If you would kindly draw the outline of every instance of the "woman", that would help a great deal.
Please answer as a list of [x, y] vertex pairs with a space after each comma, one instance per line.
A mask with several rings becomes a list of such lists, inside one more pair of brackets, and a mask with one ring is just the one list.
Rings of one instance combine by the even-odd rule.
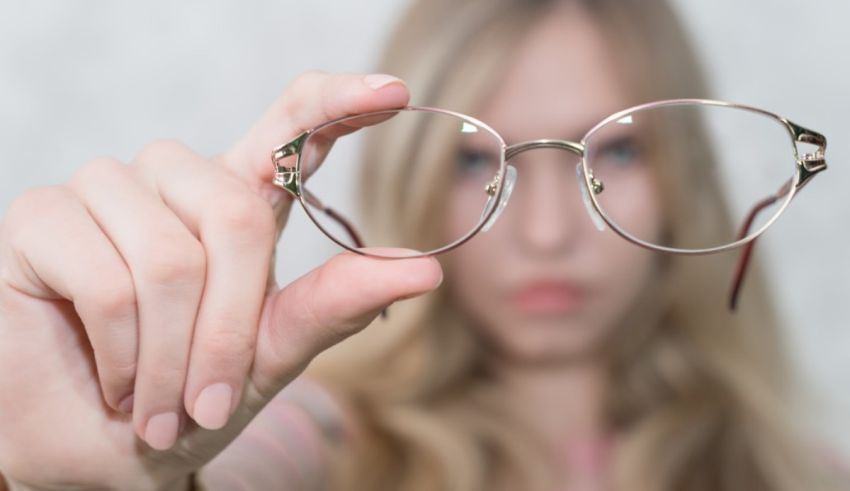
[[[343, 457], [355, 460], [343, 482], [364, 490], [372, 478], [376, 489], [530, 489], [537, 478], [551, 478], [541, 489], [810, 489], [814, 486], [784, 410], [788, 374], [777, 323], [760, 276], [751, 277], [739, 311], [731, 315], [719, 305], [737, 256], [678, 257], [649, 254], [612, 233], [599, 234], [587, 217], [576, 185], [560, 174], [575, 167], [564, 152], [540, 150], [516, 157], [517, 186], [496, 227], [440, 258], [446, 279], [438, 293], [395, 308], [385, 325], [362, 333], [315, 367], [316, 375], [357, 404], [355, 414], [367, 422], [358, 448]], [[381, 69], [405, 79], [422, 105], [450, 108], [480, 118], [512, 142], [567, 135], [575, 141], [596, 122], [622, 108], [653, 100], [709, 95], [682, 30], [665, 2], [471, 2], [458, 6], [440, 2], [418, 2], [397, 29]], [[360, 184], [367, 218], [381, 225], [389, 224], [423, 247], [434, 231], [415, 214], [389, 216], [387, 211], [403, 208], [389, 189], [408, 189], [388, 162], [386, 141], [372, 141], [366, 151], [367, 168]], [[555, 297], [564, 284], [586, 291], [578, 308], [528, 298], [535, 287]], [[729, 229], [720, 209], [696, 223], [674, 216], [663, 217], [683, 237], [698, 235], [712, 220]], [[659, 189], [668, 201], [663, 208], [684, 215], [687, 192], [678, 195]], [[680, 176], [673, 187], [687, 188], [688, 176]], [[392, 136], [413, 141], [421, 136], [409, 134]], [[640, 227], [658, 229], [660, 224], [644, 223]]]
[[[210, 163], [173, 141], [151, 145], [128, 167], [104, 159], [84, 167], [65, 187], [38, 190], [16, 201], [4, 223], [0, 399], [0, 470], [15, 487], [58, 488], [69, 485], [123, 489], [182, 489], [197, 468], [196, 485], [216, 489], [364, 489], [773, 490], [829, 489], [808, 449], [791, 429], [785, 409], [787, 376], [777, 324], [758, 273], [751, 276], [739, 312], [729, 316], [716, 301], [731, 269], [732, 256], [680, 257], [653, 255], [610, 233], [596, 233], [574, 188], [561, 187], [564, 154], [542, 149], [517, 158], [517, 187], [497, 226], [439, 259], [376, 261], [346, 253], [279, 292], [267, 271], [274, 245], [291, 201], [271, 183], [268, 148], [332, 117], [404, 106], [408, 91], [396, 78], [311, 75], [300, 78], [243, 141]], [[418, 1], [392, 38], [383, 70], [403, 77], [419, 102], [476, 115], [515, 142], [563, 132], [574, 138], [607, 114], [645, 100], [706, 95], [699, 73], [677, 21], [663, 1], [444, 1]], [[365, 167], [363, 208], [377, 230], [386, 227], [397, 185], [390, 167]], [[676, 195], [662, 192], [665, 202], [645, 211], [640, 227], [649, 235], [698, 233], [701, 225], [669, 215]], [[389, 303], [436, 289], [434, 294], [393, 306], [387, 319], [331, 350], [299, 381], [290, 383], [317, 354], [364, 327]], [[381, 156], [389, 140], [375, 140], [366, 156]], [[390, 232], [415, 235], [428, 225], [409, 216], [420, 228]], [[578, 300], [564, 301], [564, 290], [579, 290]], [[71, 455], [58, 443], [75, 442]]]

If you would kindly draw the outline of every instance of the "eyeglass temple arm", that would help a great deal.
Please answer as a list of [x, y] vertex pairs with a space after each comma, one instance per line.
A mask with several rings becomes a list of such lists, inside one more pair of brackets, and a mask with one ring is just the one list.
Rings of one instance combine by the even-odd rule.
[[[819, 146], [815, 154], [804, 154], [798, 161], [797, 171], [799, 176], [796, 187], [795, 193], [802, 189], [816, 173], [823, 171], [827, 167], [824, 156], [826, 145], [826, 138], [822, 135], [789, 122], [792, 129], [795, 133], [797, 142], [813, 144]], [[739, 296], [757, 239], [756, 238], [745, 245], [738, 263], [731, 287], [729, 301], [729, 309], [733, 311], [737, 308]], [[737, 236], [737, 241], [745, 238], [749, 233], [756, 216], [763, 210], [773, 204], [779, 199], [790, 191], [793, 179], [788, 179], [776, 193], [755, 204], [748, 214]]]
[[[331, 208], [323, 204], [313, 193], [302, 187], [301, 190], [306, 201], [315, 207], [321, 210], [329, 217], [335, 221], [345, 229], [350, 238], [357, 248], [363, 248], [364, 244], [362, 240], [352, 224], [342, 215]], [[387, 318], [387, 310], [386, 308], [381, 311], [382, 320]]]
[[343, 227], [357, 248], [364, 247], [363, 241], [351, 223], [342, 215], [331, 208], [324, 205], [316, 196], [300, 185], [299, 172], [295, 168], [279, 165], [282, 159], [299, 154], [310, 132], [304, 132], [296, 138], [274, 149], [272, 153], [272, 159], [275, 175], [274, 180], [275, 184], [287, 190], [292, 196], [297, 198], [302, 195], [309, 204], [321, 210], [329, 217]]
[[[349, 221], [333, 209], [324, 205], [316, 196], [304, 188], [302, 186], [301, 190], [305, 199], [312, 205], [320, 209], [329, 217], [334, 220], [344, 228], [352, 241], [356, 246], [358, 248], [363, 248], [364, 246], [363, 242], [359, 235]], [[388, 316], [386, 308], [381, 311], [381, 318], [385, 320]]]
[[361, 248], [365, 247], [363, 242], [353, 225], [341, 214], [330, 207], [324, 205], [313, 193], [302, 187], [301, 191], [306, 201], [313, 206], [319, 209], [330, 218], [338, 223], [346, 232], [357, 248]]
[[[756, 238], [745, 245], [737, 265], [730, 293], [729, 306], [730, 310], [736, 310], [739, 295], [755, 244], [758, 238]], [[738, 233], [736, 240], [740, 240], [747, 236], [749, 233], [755, 218], [761, 211], [775, 203], [782, 195], [787, 192], [791, 181], [789, 179], [780, 189], [777, 193], [764, 199], [759, 202], [751, 209]]]
[[[332, 208], [324, 205], [322, 201], [307, 189], [296, 184], [296, 177], [294, 169], [284, 167], [279, 165], [279, 161], [284, 158], [298, 153], [308, 134], [304, 133], [292, 141], [275, 149], [272, 155], [275, 172], [275, 179], [278, 184], [289, 192], [295, 197], [302, 195], [309, 204], [319, 209], [330, 218], [335, 221], [345, 230], [349, 237], [357, 248], [364, 248], [364, 243], [354, 227], [349, 220]], [[387, 309], [383, 309], [381, 315], [384, 320], [387, 316]]]

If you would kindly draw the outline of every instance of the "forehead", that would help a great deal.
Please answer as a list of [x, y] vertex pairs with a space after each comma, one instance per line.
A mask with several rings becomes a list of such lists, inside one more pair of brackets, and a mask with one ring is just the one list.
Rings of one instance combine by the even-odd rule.
[[627, 107], [629, 103], [627, 87], [605, 34], [590, 15], [577, 6], [560, 1], [559, 4], [534, 23], [527, 35], [508, 58], [511, 64], [493, 94], [480, 113], [481, 118], [501, 133], [509, 144], [519, 141], [543, 138], [579, 140], [587, 130], [607, 116]]

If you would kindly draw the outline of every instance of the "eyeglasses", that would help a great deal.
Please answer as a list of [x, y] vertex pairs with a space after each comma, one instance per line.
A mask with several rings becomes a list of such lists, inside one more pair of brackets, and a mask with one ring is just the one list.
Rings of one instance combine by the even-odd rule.
[[[673, 99], [639, 105], [610, 115], [591, 127], [579, 140], [543, 139], [508, 145], [494, 129], [474, 117], [447, 110], [425, 107], [410, 107], [353, 115], [329, 121], [307, 131], [273, 150], [274, 184], [288, 191], [300, 202], [307, 215], [326, 236], [344, 248], [363, 255], [386, 258], [416, 257], [446, 253], [493, 226], [513, 195], [533, 196], [535, 190], [518, 185], [518, 168], [535, 165], [526, 152], [537, 149], [564, 150], [563, 158], [577, 161], [559, 168], [578, 182], [578, 187], [564, 187], [562, 199], [551, 206], [571, 206], [568, 194], [576, 191], [596, 229], [603, 232], [606, 226], [627, 241], [646, 249], [673, 254], [710, 254], [744, 246], [733, 281], [728, 307], [734, 309], [756, 239], [778, 218], [798, 191], [825, 167], [826, 137], [770, 112], [749, 106], [705, 99]], [[362, 160], [361, 179], [382, 192], [358, 196], [371, 218], [365, 219], [336, 188], [321, 198], [316, 174], [338, 183], [341, 169], [352, 167], [358, 138], [372, 142]], [[362, 250], [365, 246], [412, 249], [424, 252], [405, 255]], [[757, 178], [742, 179], [745, 170]], [[284, 164], [285, 159], [295, 156], [295, 163]], [[304, 184], [310, 176], [310, 190]]]

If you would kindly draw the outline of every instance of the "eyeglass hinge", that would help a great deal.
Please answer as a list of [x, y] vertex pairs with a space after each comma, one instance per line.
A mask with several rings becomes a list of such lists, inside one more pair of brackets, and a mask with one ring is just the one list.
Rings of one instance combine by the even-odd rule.
[[273, 180], [274, 184], [285, 189], [295, 196], [299, 196], [298, 183], [299, 172], [296, 167], [286, 167], [280, 164], [280, 161], [288, 157], [299, 154], [309, 132], [303, 132], [296, 138], [286, 143], [275, 148], [272, 153], [272, 159], [275, 173]]
[[292, 168], [288, 168], [280, 167], [281, 171], [275, 173], [273, 184], [286, 190], [296, 197], [299, 195], [298, 186], [298, 171]]
[[825, 157], [825, 152], [827, 144], [826, 138], [821, 134], [790, 122], [789, 123], [794, 133], [796, 142], [816, 146], [815, 152], [805, 153], [799, 156], [798, 160], [798, 164], [800, 175], [798, 187], [800, 187], [808, 181], [811, 177], [827, 168]]
[[813, 176], [827, 168], [823, 153], [819, 151], [813, 154], [806, 154], [802, 155], [798, 162], [800, 176], [799, 181], [798, 188], [801, 187], [809, 181]]
[[300, 152], [304, 142], [309, 134], [309, 132], [305, 131], [292, 140], [279, 146], [274, 149], [272, 156], [273, 161], [276, 163], [284, 158], [298, 154]]
[[802, 187], [805, 184], [816, 174], [826, 169], [827, 165], [825, 159], [823, 149], [819, 149], [814, 153], [807, 153], [802, 155], [798, 160], [799, 178], [798, 188]]
[[807, 171], [813, 173], [818, 172], [824, 170], [827, 166], [824, 155], [819, 151], [813, 154], [811, 153], [805, 154], [800, 158], [801, 163]]

